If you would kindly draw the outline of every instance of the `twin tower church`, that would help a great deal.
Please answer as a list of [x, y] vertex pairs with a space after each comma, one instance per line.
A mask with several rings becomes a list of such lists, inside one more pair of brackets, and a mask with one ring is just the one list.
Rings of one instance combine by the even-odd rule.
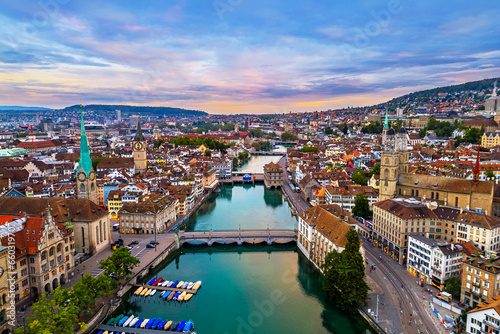
[[[81, 115], [81, 127], [80, 150], [80, 157], [79, 166], [76, 174], [77, 190], [77, 197], [83, 199], [87, 199], [97, 204], [98, 202], [98, 194], [96, 172], [93, 167], [91, 159], [88, 138], [85, 129], [83, 117], [83, 112]], [[146, 144], [146, 141], [143, 135], [139, 121], [137, 125], [137, 131], [132, 143], [134, 165], [136, 173], [142, 173], [146, 171], [147, 167]], [[125, 160], [129, 158], [121, 158]]]

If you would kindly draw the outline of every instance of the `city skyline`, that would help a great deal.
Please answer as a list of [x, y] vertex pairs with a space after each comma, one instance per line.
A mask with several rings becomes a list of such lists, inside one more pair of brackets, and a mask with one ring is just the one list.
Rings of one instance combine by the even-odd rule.
[[4, 24], [1, 30], [0, 55], [0, 86], [3, 93], [0, 101], [1, 105], [25, 105], [57, 108], [77, 104], [81, 97], [84, 104], [121, 104], [167, 106], [201, 110], [214, 114], [233, 113], [277, 113], [322, 110], [352, 106], [373, 105], [414, 91], [500, 76], [500, 49], [496, 19], [500, 11], [493, 1], [480, 7], [471, 2], [441, 4], [439, 8], [429, 1], [416, 3], [394, 0], [373, 2], [329, 3], [325, 1], [291, 3], [282, 1], [273, 3], [221, 0], [189, 3], [181, 0], [171, 4], [151, 1], [146, 4], [112, 1], [104, 3], [53, 0], [31, 3], [24, 1], [5, 4], [0, 15]]

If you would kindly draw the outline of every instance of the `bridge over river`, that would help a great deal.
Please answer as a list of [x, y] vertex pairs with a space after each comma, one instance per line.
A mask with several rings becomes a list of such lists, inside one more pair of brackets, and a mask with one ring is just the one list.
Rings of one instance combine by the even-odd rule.
[[297, 230], [273, 230], [267, 229], [265, 230], [245, 230], [223, 231], [204, 231], [190, 232], [180, 231], [178, 235], [178, 244], [179, 248], [184, 242], [195, 243], [204, 243], [210, 246], [215, 243], [226, 244], [236, 243], [239, 245], [246, 243], [254, 244], [261, 243], [266, 243], [270, 245], [274, 243], [281, 243], [296, 242], [297, 238]]

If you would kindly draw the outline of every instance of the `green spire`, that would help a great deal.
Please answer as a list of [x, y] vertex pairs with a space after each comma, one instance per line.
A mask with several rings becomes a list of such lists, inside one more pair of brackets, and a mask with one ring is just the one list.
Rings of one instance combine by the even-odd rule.
[[386, 104], [385, 120], [384, 123], [384, 129], [387, 129], [389, 127], [388, 124], [388, 109]]
[[73, 228], [73, 224], [70, 218], [70, 216], [69, 207], [67, 210], [68, 216], [66, 224], [65, 222], [65, 227], [68, 229]]
[[[87, 177], [88, 177], [92, 167], [92, 163], [90, 157], [90, 153], [89, 149], [88, 140], [85, 130], [83, 116], [83, 110], [82, 108], [81, 115], [81, 128], [80, 151], [80, 157], [79, 168], [83, 169]], [[81, 103], [80, 106], [82, 106]]]

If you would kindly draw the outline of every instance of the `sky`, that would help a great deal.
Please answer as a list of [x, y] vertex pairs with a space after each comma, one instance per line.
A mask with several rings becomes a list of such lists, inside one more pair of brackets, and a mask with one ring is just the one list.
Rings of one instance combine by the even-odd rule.
[[60, 108], [80, 103], [87, 104], [121, 104], [180, 107], [220, 114], [301, 112], [377, 104], [414, 91], [500, 76], [500, 5], [499, 1], [361, 0], [314, 1], [256, 0], [167, 0], [160, 1], [110, 0], [5, 0], [0, 15], [0, 105], [16, 105]]

